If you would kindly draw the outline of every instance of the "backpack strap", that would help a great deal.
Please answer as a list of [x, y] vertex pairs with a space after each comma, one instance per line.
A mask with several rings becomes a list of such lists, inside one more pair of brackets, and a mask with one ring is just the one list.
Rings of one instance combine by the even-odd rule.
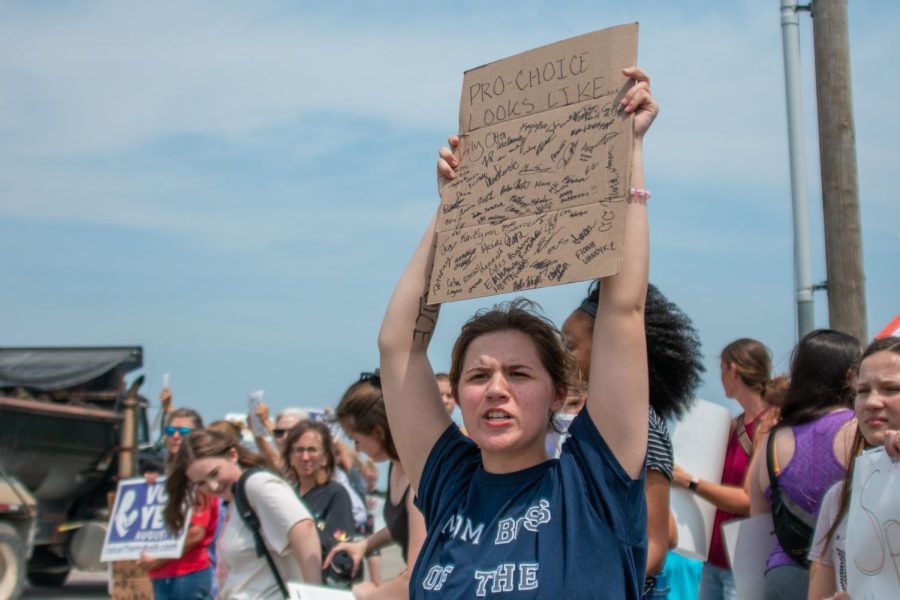
[[244, 471], [233, 489], [233, 499], [237, 512], [254, 537], [257, 557], [264, 556], [280, 590], [283, 598], [289, 598], [288, 591], [268, 550], [260, 532], [260, 521], [249, 502], [246, 491], [246, 482], [252, 475], [266, 470], [259, 467], [254, 467]]
[[745, 420], [745, 414], [743, 413], [734, 418], [732, 425], [738, 441], [745, 454], [749, 457], [752, 458], [754, 451], [753, 443], [746, 431]]
[[814, 531], [816, 526], [816, 518], [783, 492], [779, 485], [775, 471], [776, 452], [775, 443], [776, 434], [780, 427], [776, 427], [771, 430], [767, 445], [766, 462], [772, 495], [772, 501], [773, 517], [779, 510], [779, 506], [782, 506], [796, 518], [802, 522], [808, 527]]

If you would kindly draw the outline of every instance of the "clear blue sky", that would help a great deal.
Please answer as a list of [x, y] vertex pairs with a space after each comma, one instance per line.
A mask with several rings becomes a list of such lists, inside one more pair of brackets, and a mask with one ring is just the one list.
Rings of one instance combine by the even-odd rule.
[[[778, 1], [654, 2], [346, 3], [244, 2], [0, 2], [0, 345], [143, 345], [148, 396], [156, 398], [164, 372], [170, 372], [177, 405], [195, 406], [209, 419], [246, 408], [246, 393], [263, 387], [271, 407], [332, 405], [359, 373], [377, 364], [376, 335], [390, 292], [437, 202], [434, 170], [436, 150], [455, 129], [463, 70], [557, 40], [628, 21], [640, 21], [640, 63], [650, 74], [663, 111], [646, 140], [648, 185], [652, 190], [652, 280], [692, 317], [702, 336], [708, 372], [700, 397], [722, 401], [717, 367], [719, 350], [735, 337], [756, 336], [770, 346], [782, 370], [795, 340], [791, 216]], [[896, 201], [900, 160], [899, 4], [884, 0], [849, 3], [856, 130], [870, 334], [874, 334], [900, 310], [900, 203]], [[801, 16], [814, 281], [825, 280], [818, 165], [810, 16]], [[446, 305], [431, 352], [436, 368], [449, 367], [449, 348], [462, 322], [489, 299]], [[578, 304], [586, 283], [529, 293], [558, 324]], [[826, 297], [816, 294], [817, 326], [827, 326]]]

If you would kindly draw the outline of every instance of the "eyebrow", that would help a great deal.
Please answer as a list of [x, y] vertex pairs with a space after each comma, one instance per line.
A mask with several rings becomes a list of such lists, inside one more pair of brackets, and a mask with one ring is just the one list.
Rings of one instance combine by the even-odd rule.
[[[535, 369], [527, 364], [519, 363], [515, 363], [501, 367], [505, 371], [526, 369], [534, 372]], [[469, 373], [475, 371], [481, 371], [492, 370], [493, 367], [485, 365], [476, 365], [465, 370], [463, 373]]]
[[192, 479], [188, 478], [191, 484], [196, 485], [201, 485], [207, 481], [208, 481], [209, 477], [219, 470], [219, 466], [214, 466], [216, 467], [211, 468], [203, 479], [199, 483], [192, 480]]

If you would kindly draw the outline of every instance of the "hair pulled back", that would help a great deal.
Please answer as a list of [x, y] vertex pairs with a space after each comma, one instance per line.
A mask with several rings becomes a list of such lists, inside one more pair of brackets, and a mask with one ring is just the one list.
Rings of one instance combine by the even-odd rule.
[[509, 331], [516, 331], [524, 334], [532, 340], [537, 350], [540, 361], [549, 374], [554, 386], [559, 392], [564, 394], [570, 385], [577, 381], [578, 368], [574, 360], [565, 348], [561, 333], [550, 320], [539, 314], [540, 308], [538, 304], [523, 298], [517, 299], [499, 304], [489, 309], [481, 309], [465, 323], [454, 345], [451, 356], [450, 382], [454, 397], [458, 397], [457, 391], [467, 350], [475, 339], [486, 334]]
[[292, 447], [304, 434], [311, 431], [319, 434], [326, 463], [323, 469], [325, 474], [324, 483], [331, 480], [335, 469], [335, 456], [333, 439], [329, 428], [325, 423], [304, 418], [288, 431], [281, 454], [286, 479], [295, 485], [299, 484], [299, 479], [295, 470], [291, 465]]
[[796, 425], [809, 422], [836, 408], [851, 407], [854, 395], [848, 376], [858, 364], [861, 354], [858, 339], [848, 334], [829, 329], [819, 329], [809, 333], [800, 340], [792, 353], [790, 383], [781, 408], [781, 423], [785, 425]]
[[761, 396], [770, 406], [781, 406], [789, 385], [787, 377], [781, 375], [771, 378], [772, 360], [770, 351], [762, 342], [751, 338], [740, 338], [728, 344], [722, 351], [720, 357], [723, 364], [727, 366], [733, 365], [738, 376], [747, 387]]
[[180, 531], [185, 524], [185, 514], [196, 501], [196, 491], [186, 475], [187, 468], [196, 460], [214, 457], [228, 457], [232, 449], [236, 450], [239, 464], [242, 469], [265, 465], [263, 458], [253, 453], [227, 434], [203, 429], [190, 432], [183, 440], [170, 468], [165, 482], [168, 499], [164, 512], [164, 517], [168, 528], [174, 532]]
[[373, 373], [363, 373], [358, 381], [351, 385], [344, 394], [335, 411], [335, 418], [344, 430], [350, 433], [354, 432], [374, 437], [380, 440], [387, 455], [394, 461], [400, 461], [393, 439], [387, 418], [380, 378], [377, 370]]

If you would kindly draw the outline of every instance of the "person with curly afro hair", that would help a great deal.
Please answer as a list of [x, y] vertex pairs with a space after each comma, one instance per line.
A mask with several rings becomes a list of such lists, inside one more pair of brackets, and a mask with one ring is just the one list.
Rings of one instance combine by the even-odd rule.
[[[678, 307], [667, 299], [655, 285], [648, 284], [644, 315], [649, 385], [649, 423], [645, 491], [648, 513], [648, 555], [644, 596], [666, 587], [661, 575], [667, 551], [674, 545], [674, 536], [670, 529], [669, 493], [673, 475], [673, 447], [665, 420], [681, 418], [690, 406], [704, 370], [700, 341], [689, 317]], [[584, 300], [563, 323], [562, 330], [567, 348], [577, 362], [584, 380], [589, 381], [592, 349], [592, 332], [598, 310], [601, 284], [600, 280], [592, 283]]]

